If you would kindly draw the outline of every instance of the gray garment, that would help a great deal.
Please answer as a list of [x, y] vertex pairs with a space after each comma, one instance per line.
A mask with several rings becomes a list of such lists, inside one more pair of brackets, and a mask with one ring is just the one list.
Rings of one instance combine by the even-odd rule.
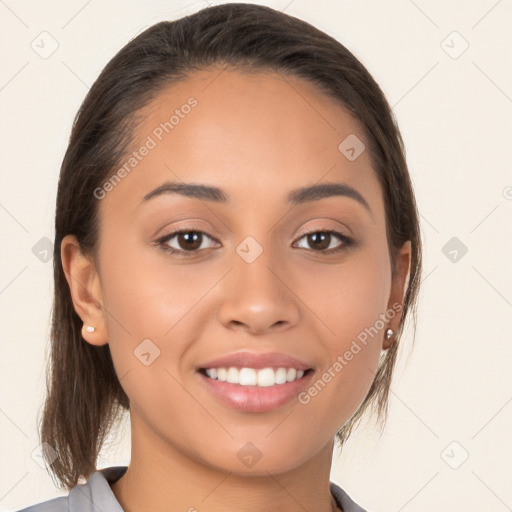
[[[127, 471], [127, 466], [112, 466], [92, 473], [85, 484], [76, 485], [70, 489], [68, 495], [55, 498], [23, 509], [17, 512], [124, 512], [111, 489], [110, 484], [119, 479]], [[331, 482], [330, 486], [331, 492], [340, 508], [345, 512], [366, 512], [354, 502], [343, 489]]]

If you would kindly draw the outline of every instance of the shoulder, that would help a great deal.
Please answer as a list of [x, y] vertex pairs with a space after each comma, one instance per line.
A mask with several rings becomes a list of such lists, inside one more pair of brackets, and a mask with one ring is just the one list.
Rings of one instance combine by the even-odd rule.
[[68, 512], [68, 496], [64, 496], [56, 498], [37, 504], [33, 505], [18, 511], [19, 512]]
[[48, 500], [38, 504], [32, 505], [17, 512], [123, 512], [121, 507], [111, 489], [110, 484], [114, 482], [122, 476], [128, 467], [124, 466], [113, 466], [91, 473], [86, 483], [82, 484], [78, 484], [71, 488], [67, 496], [62, 496]]
[[331, 493], [335, 499], [339, 507], [345, 512], [366, 512], [366, 510], [362, 508], [353, 501], [349, 496], [343, 489], [333, 482], [330, 482], [330, 487]]

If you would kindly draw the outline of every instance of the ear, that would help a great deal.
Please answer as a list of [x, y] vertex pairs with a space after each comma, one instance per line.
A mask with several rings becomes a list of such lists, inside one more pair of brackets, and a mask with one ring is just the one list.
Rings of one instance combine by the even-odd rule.
[[[411, 256], [411, 241], [406, 241], [397, 255], [396, 266], [396, 272], [392, 280], [391, 290], [388, 305], [388, 310], [397, 311], [397, 313], [390, 321], [385, 331], [389, 328], [393, 329], [394, 334], [388, 339], [384, 336], [382, 349], [386, 350], [390, 348], [396, 339], [396, 335], [402, 316], [404, 297], [408, 284], [409, 280]], [[399, 310], [397, 307], [398, 303], [400, 306]]]
[[[108, 340], [103, 312], [101, 287], [99, 277], [92, 258], [88, 257], [83, 254], [79, 243], [74, 235], [66, 235], [61, 241], [61, 258], [64, 272], [69, 286], [74, 308], [84, 323], [82, 330], [82, 337], [90, 344], [100, 346], [108, 343]], [[87, 332], [87, 325], [95, 328], [94, 332]]]

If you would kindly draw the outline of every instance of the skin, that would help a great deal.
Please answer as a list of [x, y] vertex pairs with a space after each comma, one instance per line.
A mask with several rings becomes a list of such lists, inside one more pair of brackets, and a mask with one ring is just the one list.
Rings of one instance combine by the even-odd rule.
[[[264, 72], [250, 75], [231, 70], [196, 72], [187, 80], [162, 91], [145, 109], [142, 123], [136, 128], [136, 148], [140, 147], [155, 128], [193, 95], [199, 104], [99, 203], [101, 226], [97, 258], [83, 256], [74, 235], [65, 236], [61, 246], [62, 260], [76, 310], [84, 322], [84, 341], [97, 346], [109, 343], [116, 371], [131, 403], [132, 455], [127, 473], [111, 487], [125, 511], [215, 511], [313, 510], [324, 512], [333, 510], [329, 486], [334, 434], [354, 413], [370, 389], [381, 351], [391, 344], [383, 335], [388, 326], [396, 331], [401, 317], [398, 313], [306, 406], [295, 400], [267, 413], [249, 413], [228, 408], [207, 391], [196, 371], [196, 364], [237, 351], [282, 352], [310, 363], [315, 370], [314, 383], [367, 327], [373, 326], [380, 315], [397, 303], [402, 304], [410, 258], [410, 242], [403, 245], [397, 260], [398, 272], [392, 280], [385, 226], [384, 199], [367, 150], [351, 162], [337, 149], [340, 142], [353, 133], [368, 146], [361, 127], [340, 105], [300, 79]], [[371, 213], [351, 197], [334, 196], [292, 207], [285, 202], [290, 189], [326, 182], [346, 183], [359, 191], [371, 208]], [[168, 193], [141, 204], [143, 196], [167, 180], [213, 185], [222, 188], [231, 200], [223, 205]], [[196, 255], [187, 257], [168, 253], [154, 241], [184, 226], [206, 232]], [[330, 229], [352, 236], [356, 243], [327, 256], [302, 234]], [[236, 253], [236, 247], [249, 235], [264, 249], [261, 255], [250, 265]], [[160, 349], [160, 356], [145, 367], [133, 352], [147, 337]], [[262, 457], [251, 469], [242, 464], [236, 453], [249, 441], [259, 449]], [[185, 252], [188, 246], [176, 236], [166, 244]], [[345, 243], [334, 237], [323, 247], [336, 248]], [[92, 334], [85, 330], [86, 324], [97, 328]]]

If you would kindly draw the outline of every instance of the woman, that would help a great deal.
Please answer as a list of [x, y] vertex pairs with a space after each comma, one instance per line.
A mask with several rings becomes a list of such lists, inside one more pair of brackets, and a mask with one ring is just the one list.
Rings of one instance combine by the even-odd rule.
[[[343, 489], [329, 480], [335, 438], [342, 446], [366, 410], [373, 409], [385, 421], [389, 387], [404, 321], [416, 303], [421, 271], [421, 246], [416, 205], [399, 132], [383, 93], [361, 63], [337, 41], [307, 23], [267, 7], [248, 4], [225, 4], [208, 8], [176, 21], [157, 23], [128, 43], [107, 65], [89, 91], [77, 115], [62, 166], [57, 194], [51, 370], [41, 428], [44, 457], [53, 476], [70, 494], [29, 508], [25, 511], [164, 511], [362, 510]], [[96, 461], [105, 437], [125, 410], [130, 410], [132, 451], [130, 465], [97, 470]]]

